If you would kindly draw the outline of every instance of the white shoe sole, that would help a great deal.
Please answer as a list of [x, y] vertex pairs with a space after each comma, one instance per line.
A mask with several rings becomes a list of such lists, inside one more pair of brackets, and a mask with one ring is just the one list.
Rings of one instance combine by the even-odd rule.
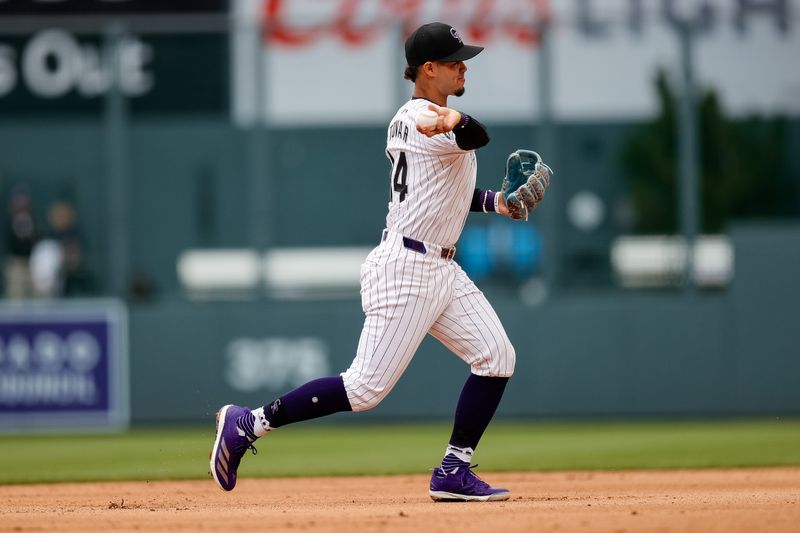
[[481, 496], [475, 496], [452, 493], [441, 491], [428, 491], [432, 499], [437, 502], [480, 501], [504, 501], [510, 499], [510, 492], [505, 492], [491, 495]]
[[218, 477], [218, 474], [215, 467], [215, 458], [218, 454], [222, 433], [221, 428], [221, 424], [224, 424], [227, 411], [233, 405], [229, 404], [222, 407], [216, 414], [216, 437], [209, 457], [210, 461], [210, 467], [211, 473], [216, 483], [221, 490], [228, 492], [224, 487]]

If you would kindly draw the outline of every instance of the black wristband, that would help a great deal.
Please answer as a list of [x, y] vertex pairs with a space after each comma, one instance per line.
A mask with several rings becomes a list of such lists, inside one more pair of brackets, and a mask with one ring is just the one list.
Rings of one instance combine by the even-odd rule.
[[485, 191], [485, 196], [482, 207], [484, 212], [495, 212], [495, 197], [497, 193], [490, 190]]
[[475, 188], [472, 200], [470, 207], [470, 211], [477, 212], [495, 212], [495, 198], [497, 193], [490, 190], [482, 190], [478, 188]]

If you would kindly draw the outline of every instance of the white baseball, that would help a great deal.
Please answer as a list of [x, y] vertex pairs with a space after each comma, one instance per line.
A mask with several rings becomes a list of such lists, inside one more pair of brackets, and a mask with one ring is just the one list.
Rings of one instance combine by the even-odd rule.
[[419, 127], [424, 128], [435, 127], [438, 119], [438, 115], [435, 111], [424, 109], [417, 114], [416, 119], [416, 123]]

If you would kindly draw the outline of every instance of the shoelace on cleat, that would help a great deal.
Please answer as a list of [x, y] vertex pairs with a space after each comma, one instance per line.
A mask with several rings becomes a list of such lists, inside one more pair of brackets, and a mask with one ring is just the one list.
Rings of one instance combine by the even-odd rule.
[[[479, 464], [469, 465], [466, 471], [463, 475], [464, 481], [468, 477], [474, 478], [473, 482], [479, 485], [480, 487], [491, 488], [489, 484], [483, 481], [473, 470], [477, 468]], [[435, 467], [429, 470], [434, 472], [438, 470], [442, 472], [445, 476], [452, 475], [457, 475], [451, 473], [440, 467]]]
[[464, 476], [470, 476], [476, 479], [478, 484], [482, 488], [492, 488], [489, 484], [483, 481], [473, 470], [477, 468], [480, 465], [476, 464], [474, 465], [470, 465], [468, 471]]
[[[236, 453], [245, 453], [247, 449], [251, 450], [253, 455], [257, 455], [257, 450], [253, 444], [257, 437], [250, 428], [255, 418], [250, 412], [241, 416], [236, 421], [236, 427], [245, 433], [244, 438], [247, 444], [243, 444], [240, 440], [235, 447]], [[248, 414], [250, 416], [250, 420], [246, 420]]]
[[[257, 454], [257, 450], [253, 444], [249, 441], [245, 443], [240, 441], [236, 443], [233, 452], [238, 455], [244, 455], [248, 449], [251, 450], [252, 454], [255, 455]], [[245, 442], [247, 439], [245, 436]]]

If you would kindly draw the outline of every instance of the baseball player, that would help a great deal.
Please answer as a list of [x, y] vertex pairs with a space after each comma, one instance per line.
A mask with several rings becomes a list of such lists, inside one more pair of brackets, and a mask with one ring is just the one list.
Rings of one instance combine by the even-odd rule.
[[[476, 189], [476, 150], [490, 142], [485, 127], [471, 116], [447, 107], [448, 96], [464, 94], [466, 61], [480, 53], [483, 48], [464, 44], [456, 29], [439, 22], [422, 25], [405, 42], [407, 65], [404, 77], [414, 83], [413, 97], [398, 110], [388, 126], [386, 153], [391, 164], [391, 201], [380, 243], [368, 256], [361, 269], [361, 298], [366, 317], [353, 363], [343, 374], [314, 380], [257, 409], [226, 405], [217, 412], [217, 432], [210, 458], [211, 473], [220, 488], [230, 491], [235, 487], [240, 460], [256, 439], [281, 426], [344, 411], [363, 411], [375, 407], [386, 397], [407, 367], [426, 334], [434, 336], [472, 368], [457, 404], [452, 434], [440, 466], [433, 470], [429, 495], [436, 501], [507, 500], [511, 493], [506, 489], [492, 487], [473, 474], [470, 464], [475, 448], [496, 410], [515, 365], [515, 351], [490, 303], [454, 260], [456, 244], [469, 211], [494, 212], [520, 220], [542, 200], [552, 172], [535, 152], [519, 150], [509, 155], [501, 192]], [[418, 118], [425, 111], [432, 111], [426, 126]]]

